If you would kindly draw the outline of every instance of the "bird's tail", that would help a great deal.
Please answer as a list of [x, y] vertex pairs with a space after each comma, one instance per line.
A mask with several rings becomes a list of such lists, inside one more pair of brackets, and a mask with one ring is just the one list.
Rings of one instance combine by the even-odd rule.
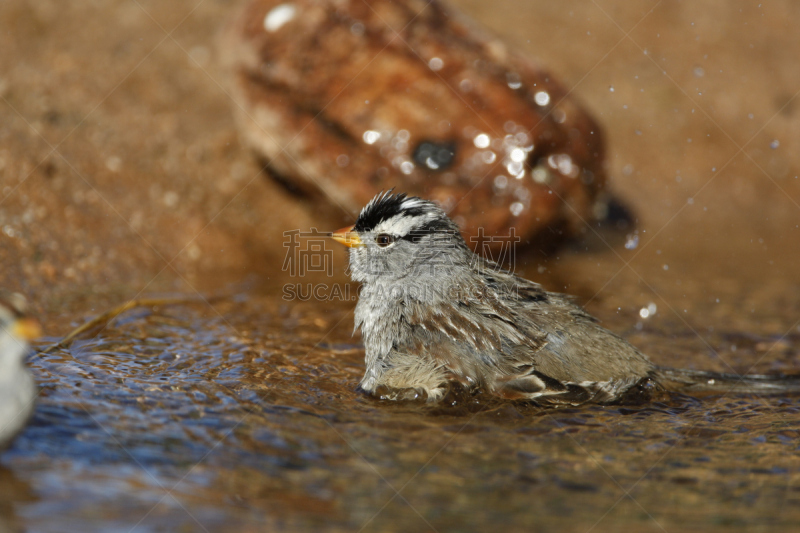
[[685, 369], [658, 367], [651, 374], [651, 378], [668, 390], [690, 393], [698, 392], [715, 393], [724, 393], [728, 392], [737, 393], [777, 394], [800, 394], [800, 375], [746, 375], [742, 376], [731, 373], [722, 373]]

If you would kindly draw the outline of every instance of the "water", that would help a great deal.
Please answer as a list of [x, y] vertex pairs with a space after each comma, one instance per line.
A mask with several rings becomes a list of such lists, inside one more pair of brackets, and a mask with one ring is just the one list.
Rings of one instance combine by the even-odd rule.
[[[700, 399], [673, 393], [636, 404], [550, 410], [473, 395], [451, 395], [443, 405], [432, 406], [375, 401], [354, 391], [364, 369], [359, 338], [352, 338], [352, 302], [284, 302], [279, 294], [252, 290], [227, 300], [131, 311], [95, 335], [30, 362], [42, 389], [33, 422], [3, 457], [0, 488], [6, 495], [3, 516], [7, 523], [44, 531], [117, 529], [141, 531], [298, 529], [335, 531], [482, 530], [508, 523], [513, 529], [582, 531], [633, 528], [640, 530], [749, 530], [758, 525], [791, 528], [800, 524], [800, 397], [712, 396]], [[743, 288], [744, 268], [737, 278], [698, 274], [683, 284], [704, 284], [687, 303], [687, 313], [673, 313], [659, 304], [658, 312], [643, 320], [638, 311], [649, 304], [633, 272], [622, 272], [609, 290], [588, 303], [591, 310], [662, 364], [728, 370], [783, 371], [800, 368], [800, 331], [790, 323], [799, 317], [796, 293], [779, 297], [781, 279]], [[555, 290], [563, 279], [546, 273], [554, 270], [589, 284], [620, 267], [616, 254], [568, 250], [556, 258], [519, 257], [520, 267]], [[658, 277], [648, 275], [659, 295], [674, 303], [685, 289], [667, 290]], [[636, 270], [658, 272], [663, 253]], [[680, 268], [681, 253], [669, 252], [670, 262]], [[745, 294], [757, 312], [741, 306]], [[713, 289], [714, 300], [698, 297]]]

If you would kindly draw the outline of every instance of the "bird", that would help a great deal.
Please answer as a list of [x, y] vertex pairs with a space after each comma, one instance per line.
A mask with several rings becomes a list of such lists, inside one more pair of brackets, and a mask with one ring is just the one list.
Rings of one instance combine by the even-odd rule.
[[36, 320], [26, 315], [27, 304], [23, 296], [17, 293], [2, 292], [0, 296], [0, 449], [7, 447], [13, 439], [24, 427], [33, 411], [36, 394], [36, 387], [33, 377], [25, 365], [24, 358], [30, 350], [29, 342], [39, 336], [41, 332], [40, 326]]
[[361, 211], [354, 225], [330, 233], [330, 237], [349, 248], [349, 273], [352, 280], [361, 283], [355, 314], [354, 334], [360, 329], [365, 349], [365, 373], [358, 386], [363, 392], [382, 399], [440, 401], [455, 383], [468, 390], [484, 390], [502, 399], [525, 400], [542, 405], [574, 405], [618, 402], [629, 392], [648, 383], [663, 389], [691, 391], [800, 392], [799, 377], [751, 376], [659, 367], [629, 342], [605, 328], [568, 295], [547, 291], [541, 285], [523, 278], [478, 255], [467, 246], [456, 225], [436, 202], [391, 191], [378, 193]]

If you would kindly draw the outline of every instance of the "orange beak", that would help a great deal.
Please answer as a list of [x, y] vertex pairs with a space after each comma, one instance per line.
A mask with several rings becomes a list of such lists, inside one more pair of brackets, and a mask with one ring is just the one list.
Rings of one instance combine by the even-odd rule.
[[350, 248], [364, 246], [357, 232], [353, 231], [355, 226], [350, 226], [337, 230], [330, 235], [334, 240]]
[[33, 340], [37, 338], [41, 335], [41, 328], [38, 322], [31, 318], [23, 318], [16, 321], [11, 328], [12, 335], [25, 340]]

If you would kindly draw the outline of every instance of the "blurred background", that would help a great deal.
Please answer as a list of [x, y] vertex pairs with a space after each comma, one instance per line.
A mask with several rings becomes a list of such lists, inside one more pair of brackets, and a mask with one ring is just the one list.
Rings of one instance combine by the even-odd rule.
[[[591, 237], [545, 256], [521, 251], [516, 270], [550, 288], [573, 293], [609, 326], [639, 345], [659, 364], [725, 370], [788, 371], [800, 363], [800, 149], [800, 68], [800, 7], [795, 2], [571, 1], [458, 0], [452, 4], [553, 73], [601, 124], [606, 134], [611, 189], [631, 208], [639, 223], [610, 246]], [[63, 335], [82, 319], [141, 294], [213, 291], [249, 280], [269, 305], [284, 281], [285, 229], [327, 228], [317, 209], [265, 177], [258, 159], [240, 143], [216, 52], [219, 30], [238, 4], [220, 0], [80, 0], [3, 0], [0, 9], [0, 287], [25, 293], [51, 339]], [[672, 474], [646, 479], [636, 490], [651, 516], [629, 502], [605, 512], [624, 493], [601, 472], [647, 476], [660, 442], [678, 426], [712, 420], [721, 404], [700, 408], [696, 420], [670, 416], [642, 442], [636, 440], [639, 423], [615, 427], [641, 455], [599, 467], [576, 449], [565, 450], [561, 465], [576, 478], [559, 483], [520, 481], [518, 464], [505, 465], [496, 482], [531, 500], [588, 495], [589, 514], [566, 524], [559, 515], [528, 517], [574, 530], [611, 527], [602, 517], [626, 520], [648, 531], [695, 525], [706, 527], [798, 524], [798, 426], [797, 401], [786, 401], [790, 411], [755, 429], [759, 453], [746, 438], [713, 459], [719, 470], [694, 470], [676, 477], [667, 503], [662, 488]], [[72, 378], [48, 376], [52, 384], [31, 430], [2, 461], [0, 488], [14, 497], [3, 512], [11, 528], [59, 529], [51, 517], [67, 511], [84, 526], [100, 516], [109, 524], [159, 529], [141, 517], [162, 496], [138, 464], [167, 464], [160, 475], [176, 481], [186, 474], [154, 427], [142, 426], [158, 438], [132, 460], [115, 456], [97, 469], [81, 459], [80, 435], [120, 444], [138, 434], [73, 427], [67, 435], [52, 429], [72, 416], [57, 406], [82, 386]], [[233, 520], [235, 505], [244, 505], [246, 524], [326, 524], [333, 529], [412, 527], [409, 508], [395, 510], [398, 522], [366, 521], [382, 508], [369, 486], [354, 495], [350, 506], [323, 490], [311, 504], [303, 498], [331, 479], [293, 485], [290, 462], [258, 480], [269, 489], [247, 496], [247, 475], [234, 476], [215, 515], [220, 468], [194, 471], [182, 489], [205, 498], [186, 506], [207, 511], [208, 522], [189, 519], [175, 503], [152, 516], [191, 529], [219, 526]], [[302, 346], [336, 351], [321, 341], [349, 343], [351, 303], [332, 315], [313, 302], [289, 313], [302, 330]], [[478, 525], [504, 520], [478, 505], [486, 477], [466, 474], [458, 490], [476, 497], [457, 501], [445, 477], [438, 498], [409, 501], [482, 512]], [[532, 431], [509, 452], [511, 459], [529, 465], [564, 449], [559, 425], [548, 438]], [[369, 412], [373, 421], [398, 416], [353, 396], [362, 354], [351, 344], [348, 370], [322, 369], [341, 378], [335, 392]], [[376, 455], [408, 466], [382, 473], [398, 486], [431, 456], [406, 456], [387, 441]], [[372, 469], [348, 463], [355, 448], [330, 437], [337, 445], [329, 475], [373, 476]], [[419, 450], [448, 443], [452, 433], [429, 437], [411, 421], [406, 429], [379, 429], [398, 441], [417, 430]], [[730, 464], [752, 452], [747, 461], [780, 477], [756, 482]], [[614, 439], [586, 437], [581, 446], [614, 456], [623, 453]], [[683, 451], [686, 464], [703, 455], [713, 432], [687, 434], [700, 439]], [[93, 508], [91, 502], [113, 485], [121, 488], [117, 507]], [[458, 457], [471, 465], [486, 450], [459, 447], [448, 472], [460, 472]], [[126, 493], [146, 484], [157, 496], [126, 505]], [[104, 388], [84, 399], [92, 409], [104, 410]], [[345, 280], [346, 253], [335, 251], [336, 278]], [[258, 313], [251, 309], [244, 327], [257, 331]], [[423, 510], [426, 523], [436, 530], [446, 524]], [[235, 445], [257, 451], [259, 434]], [[281, 492], [294, 495], [278, 506], [267, 502]], [[696, 522], [670, 522], [681, 509]], [[229, 318], [238, 314], [236, 305], [215, 310]], [[759, 500], [759, 488], [769, 487], [771, 501]], [[318, 523], [299, 518], [316, 508]], [[36, 439], [51, 439], [52, 447], [36, 448]], [[719, 425], [732, 433], [741, 422]], [[723, 494], [708, 504], [702, 494]], [[745, 482], [740, 492], [722, 488]]]
[[[4, 286], [30, 293], [39, 310], [46, 313], [88, 293], [126, 295], [168, 288], [186, 290], [212, 272], [215, 280], [276, 273], [284, 252], [282, 231], [321, 225], [313, 209], [265, 178], [255, 157], [238, 143], [223, 73], [215, 62], [215, 36], [234, 8], [231, 2], [35, 2], [10, 0], [2, 4], [2, 34], [0, 171], [2, 177], [0, 270]], [[791, 67], [800, 38], [791, 29], [798, 10], [791, 2], [702, 3], [658, 2], [493, 3], [461, 2], [455, 5], [557, 76], [603, 125], [607, 137], [612, 187], [632, 208], [639, 221], [640, 263], [660, 249], [692, 250], [685, 260], [725, 268], [743, 253], [760, 254], [797, 239], [800, 190], [796, 138], [800, 124], [795, 96], [800, 86], [800, 72]], [[763, 263], [765, 277], [783, 261], [772, 257], [773, 264]]]

